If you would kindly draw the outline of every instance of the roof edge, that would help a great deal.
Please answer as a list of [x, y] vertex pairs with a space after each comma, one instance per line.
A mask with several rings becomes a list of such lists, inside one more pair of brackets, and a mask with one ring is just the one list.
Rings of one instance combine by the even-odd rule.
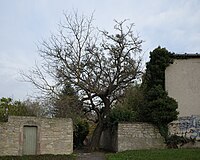
[[187, 54], [189, 53], [185, 53], [183, 54], [172, 54], [172, 57], [176, 59], [181, 59], [194, 58], [200, 58], [200, 54], [198, 53], [190, 54], [192, 53]]

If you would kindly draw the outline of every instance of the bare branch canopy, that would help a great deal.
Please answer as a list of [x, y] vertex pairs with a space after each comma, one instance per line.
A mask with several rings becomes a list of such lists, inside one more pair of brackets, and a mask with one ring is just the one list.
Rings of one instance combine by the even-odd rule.
[[[72, 14], [64, 14], [64, 21], [60, 24], [59, 33], [51, 36], [47, 41], [43, 41], [39, 50], [40, 55], [43, 59], [44, 63], [42, 67], [34, 67], [36, 68], [30, 72], [32, 73], [23, 77], [34, 85], [40, 90], [43, 90], [45, 94], [49, 94], [59, 92], [59, 89], [63, 87], [66, 83], [70, 83], [74, 87], [83, 103], [88, 107], [87, 111], [94, 111], [97, 115], [99, 127], [109, 113], [113, 103], [120, 97], [128, 86], [133, 85], [136, 79], [141, 76], [141, 45], [143, 41], [133, 32], [134, 24], [126, 25], [128, 20], [120, 21], [122, 22], [115, 21], [114, 29], [115, 33], [114, 35], [110, 34], [106, 31], [102, 31], [95, 28], [92, 23], [93, 21], [93, 16], [89, 17], [89, 18], [82, 15], [80, 16], [76, 13]], [[55, 83], [50, 85], [45, 77], [43, 71], [51, 77]], [[93, 145], [93, 150], [97, 147]], [[37, 81], [38, 77], [41, 81]]]

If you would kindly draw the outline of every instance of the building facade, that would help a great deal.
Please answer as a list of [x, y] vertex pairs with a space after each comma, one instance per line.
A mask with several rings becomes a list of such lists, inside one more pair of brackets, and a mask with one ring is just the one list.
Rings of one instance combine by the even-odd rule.
[[165, 81], [166, 91], [168, 92], [169, 96], [174, 98], [178, 103], [179, 118], [180, 117], [182, 117], [194, 115], [200, 115], [200, 54], [185, 54], [181, 55], [175, 54], [174, 57], [174, 62], [168, 66], [165, 72]]
[[169, 124], [169, 134], [175, 134], [179, 136], [183, 136], [192, 139], [200, 140], [200, 54], [176, 54], [173, 56], [174, 62], [168, 66], [165, 72], [165, 86], [169, 96], [175, 99], [178, 103], [178, 111], [179, 113], [178, 120], [173, 122]]

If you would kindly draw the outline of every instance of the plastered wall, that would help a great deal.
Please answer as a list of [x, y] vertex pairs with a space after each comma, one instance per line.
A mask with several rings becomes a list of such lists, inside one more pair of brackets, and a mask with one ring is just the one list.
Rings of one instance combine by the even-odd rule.
[[177, 118], [179, 119], [176, 121], [171, 122], [169, 125], [169, 134], [172, 135], [176, 135], [185, 137], [189, 139], [193, 139], [200, 140], [200, 115], [192, 115], [190, 116]]
[[165, 72], [165, 82], [166, 90], [168, 93], [170, 97], [172, 97], [177, 100], [178, 104], [179, 117], [182, 117], [194, 115], [200, 115], [200, 56], [195, 58], [179, 59], [174, 59], [174, 63], [167, 67], [166, 71]]

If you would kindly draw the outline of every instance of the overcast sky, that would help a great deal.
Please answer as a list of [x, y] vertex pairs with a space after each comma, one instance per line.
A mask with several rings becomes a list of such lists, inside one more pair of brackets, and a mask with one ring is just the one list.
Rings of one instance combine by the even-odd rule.
[[169, 51], [177, 53], [195, 53], [200, 52], [200, 0], [118, 0], [0, 0], [0, 97], [11, 97], [11, 98], [24, 100], [35, 91], [31, 85], [20, 81], [19, 71], [21, 70], [26, 71], [34, 66], [35, 61], [40, 61], [36, 47], [42, 39], [47, 39], [51, 33], [56, 33], [59, 21], [63, 19], [63, 12], [65, 11], [70, 12], [74, 10], [89, 16], [94, 12], [94, 24], [100, 28], [104, 29], [111, 30], [114, 23], [113, 19], [120, 20], [128, 19], [135, 24], [135, 30], [145, 42], [143, 44], [143, 52], [148, 53], [154, 49], [159, 45], [168, 49]]

